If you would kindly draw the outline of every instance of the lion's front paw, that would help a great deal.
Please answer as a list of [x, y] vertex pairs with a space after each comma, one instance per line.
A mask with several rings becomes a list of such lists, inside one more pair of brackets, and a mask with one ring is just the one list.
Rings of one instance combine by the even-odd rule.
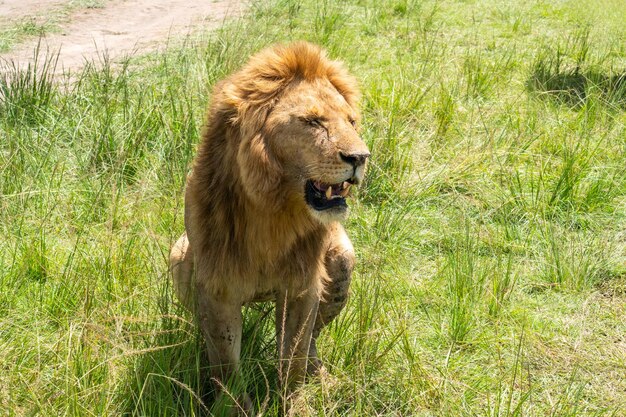
[[307, 378], [314, 378], [322, 374], [327, 373], [327, 370], [324, 364], [320, 359], [316, 357], [311, 357], [313, 358], [309, 358], [307, 366]]

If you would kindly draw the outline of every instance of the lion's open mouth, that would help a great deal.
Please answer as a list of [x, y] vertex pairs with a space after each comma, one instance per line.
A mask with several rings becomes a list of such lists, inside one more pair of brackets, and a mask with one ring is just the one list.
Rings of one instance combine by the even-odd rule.
[[348, 196], [351, 183], [347, 181], [335, 184], [326, 184], [319, 181], [307, 180], [305, 187], [305, 195], [306, 201], [310, 206], [316, 210], [321, 211], [337, 207], [345, 208], [347, 207], [346, 198]]

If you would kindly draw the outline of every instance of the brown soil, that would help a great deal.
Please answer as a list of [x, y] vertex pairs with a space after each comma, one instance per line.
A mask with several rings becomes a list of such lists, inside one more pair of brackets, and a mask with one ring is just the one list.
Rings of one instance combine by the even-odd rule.
[[67, 2], [67, 0], [0, 0], [0, 18], [4, 21], [8, 21], [20, 19], [40, 14], [56, 6], [60, 6]]
[[[87, 61], [96, 61], [105, 54], [114, 61], [125, 54], [142, 53], [164, 47], [169, 37], [177, 38], [188, 33], [196, 26], [204, 29], [218, 27], [225, 18], [239, 15], [243, 10], [244, 6], [241, 0], [194, 1], [186, 0], [113, 0], [105, 3], [102, 8], [92, 8], [76, 10], [69, 17], [67, 23], [61, 25], [61, 33], [48, 34], [42, 38], [41, 49], [59, 53], [58, 70], [73, 70], [79, 68]], [[62, 1], [44, 0], [0, 0], [0, 16], [6, 19], [25, 17], [31, 14], [40, 14], [45, 8], [58, 6]], [[21, 65], [31, 61], [38, 39], [34, 39], [17, 46], [11, 51], [0, 55], [0, 59], [17, 62]]]

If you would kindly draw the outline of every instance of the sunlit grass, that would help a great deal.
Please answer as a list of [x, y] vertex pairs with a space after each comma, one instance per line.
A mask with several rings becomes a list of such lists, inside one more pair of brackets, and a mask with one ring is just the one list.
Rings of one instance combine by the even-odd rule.
[[[581, 416], [622, 415], [625, 403], [626, 227], [626, 136], [623, 87], [625, 31], [604, 13], [585, 14], [577, 3], [365, 1], [315, 2], [284, 0], [251, 5], [247, 16], [215, 31], [172, 42], [166, 52], [112, 62], [105, 56], [73, 75], [54, 74], [56, 56], [42, 56], [29, 68], [4, 67], [0, 73], [0, 343], [0, 408], [10, 415], [206, 415], [216, 411], [206, 378], [207, 362], [192, 317], [174, 300], [167, 274], [168, 247], [182, 234], [184, 185], [213, 84], [243, 63], [252, 52], [277, 41], [305, 39], [322, 44], [335, 57], [344, 60], [361, 82], [363, 93], [363, 136], [373, 153], [369, 173], [346, 225], [359, 257], [347, 310], [323, 334], [318, 347], [333, 377], [308, 383], [293, 408], [293, 415]], [[283, 407], [277, 381], [271, 305], [247, 308], [243, 358], [244, 382], [262, 415], [280, 415]], [[607, 18], [607, 29], [596, 25]]]

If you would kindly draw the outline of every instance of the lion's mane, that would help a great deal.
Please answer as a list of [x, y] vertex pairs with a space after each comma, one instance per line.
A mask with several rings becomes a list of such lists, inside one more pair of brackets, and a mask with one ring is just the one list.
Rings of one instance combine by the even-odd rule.
[[[288, 93], [289, 85], [296, 80], [327, 79], [345, 99], [351, 107], [355, 107], [358, 100], [358, 91], [355, 79], [338, 62], [330, 60], [317, 46], [304, 42], [297, 42], [287, 46], [281, 45], [264, 50], [252, 57], [243, 68], [215, 86], [199, 148], [187, 185], [185, 220], [190, 242], [201, 270], [210, 271], [210, 276], [201, 277], [203, 285], [214, 294], [236, 291], [252, 295], [257, 294], [267, 288], [275, 288], [276, 280], [292, 280], [286, 284], [295, 292], [315, 285], [322, 292], [325, 275], [322, 256], [328, 226], [323, 225], [307, 214], [303, 202], [292, 199], [280, 191], [285, 179], [280, 164], [267, 149], [267, 140], [273, 129], [268, 123], [268, 116], [281, 96]], [[293, 280], [297, 276], [301, 276], [303, 280]]]

